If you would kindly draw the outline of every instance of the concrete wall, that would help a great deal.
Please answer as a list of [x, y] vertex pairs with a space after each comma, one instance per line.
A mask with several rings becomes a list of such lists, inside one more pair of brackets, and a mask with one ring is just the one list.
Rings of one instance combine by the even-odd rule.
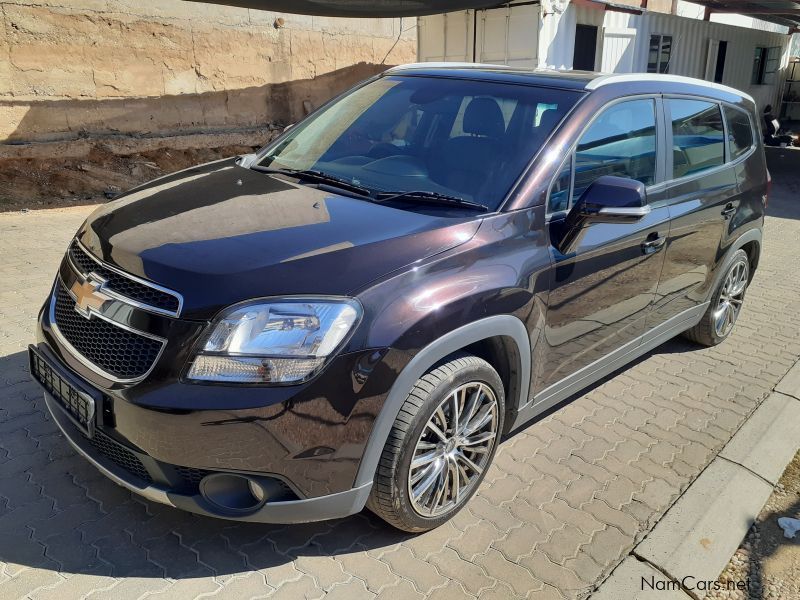
[[[316, 106], [358, 81], [395, 64], [415, 61], [416, 52], [414, 19], [335, 19], [285, 14], [171, 0], [0, 0], [0, 142], [44, 141], [109, 134], [162, 135], [253, 127], [269, 122], [293, 122], [302, 116], [309, 106]], [[283, 19], [282, 28], [274, 27], [277, 18]]]

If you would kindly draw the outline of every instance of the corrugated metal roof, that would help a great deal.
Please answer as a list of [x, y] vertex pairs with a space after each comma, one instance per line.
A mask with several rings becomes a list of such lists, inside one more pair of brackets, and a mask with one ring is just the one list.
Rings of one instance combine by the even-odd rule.
[[800, 2], [791, 0], [738, 0], [734, 2], [727, 0], [691, 0], [694, 4], [699, 4], [717, 13], [729, 13], [746, 15], [766, 21], [786, 26], [792, 29], [800, 28]]

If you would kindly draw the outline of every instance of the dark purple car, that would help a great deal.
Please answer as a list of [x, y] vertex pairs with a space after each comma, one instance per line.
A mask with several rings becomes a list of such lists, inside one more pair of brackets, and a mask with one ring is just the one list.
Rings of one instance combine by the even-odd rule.
[[729, 335], [758, 262], [769, 182], [756, 108], [751, 97], [727, 87], [675, 76], [570, 73], [458, 64], [408, 66], [389, 70], [328, 103], [258, 153], [212, 163], [169, 175], [128, 192], [93, 213], [71, 243], [41, 314], [37, 345], [30, 347], [31, 371], [44, 388], [52, 416], [76, 449], [115, 482], [149, 499], [205, 515], [259, 522], [299, 522], [346, 516], [366, 507], [407, 532], [428, 530], [451, 518], [476, 491], [503, 435], [681, 332], [702, 345], [718, 344]]

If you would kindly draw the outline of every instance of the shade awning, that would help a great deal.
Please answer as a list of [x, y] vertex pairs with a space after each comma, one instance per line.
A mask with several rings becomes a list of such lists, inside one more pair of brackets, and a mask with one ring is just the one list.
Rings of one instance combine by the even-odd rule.
[[198, 0], [208, 3], [298, 14], [343, 17], [387, 17], [418, 16], [470, 9], [488, 8], [504, 4], [495, 0]]
[[[264, 10], [310, 15], [344, 17], [385, 17], [418, 16], [450, 12], [469, 9], [482, 9], [502, 6], [508, 3], [495, 0], [197, 0], [202, 2]], [[742, 14], [795, 29], [800, 29], [800, 0], [692, 0], [697, 4], [703, 5], [713, 12]], [[638, 6], [634, 3], [620, 3], [620, 7], [629, 10], [646, 10], [646, 0]], [[614, 4], [603, 0], [597, 0], [605, 4]]]
[[705, 6], [714, 13], [728, 13], [745, 15], [788, 27], [792, 30], [800, 28], [800, 2], [791, 0], [692, 0], [692, 2]]

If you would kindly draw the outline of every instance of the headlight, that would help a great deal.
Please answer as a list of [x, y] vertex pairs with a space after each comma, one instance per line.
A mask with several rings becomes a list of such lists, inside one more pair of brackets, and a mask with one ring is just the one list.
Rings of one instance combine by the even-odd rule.
[[361, 306], [353, 299], [335, 299], [297, 298], [247, 304], [233, 307], [216, 321], [201, 350], [195, 358], [187, 374], [189, 380], [236, 383], [295, 383], [303, 381], [314, 375], [340, 346], [361, 316]]

